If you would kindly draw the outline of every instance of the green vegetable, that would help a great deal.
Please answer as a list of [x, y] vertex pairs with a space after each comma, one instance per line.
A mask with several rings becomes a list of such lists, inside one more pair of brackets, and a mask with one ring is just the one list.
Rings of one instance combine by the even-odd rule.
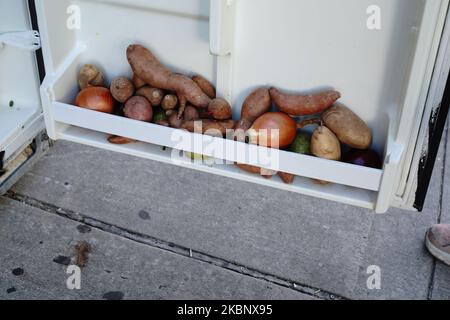
[[289, 151], [300, 154], [305, 154], [309, 155], [311, 153], [310, 150], [311, 139], [309, 135], [305, 133], [298, 133], [294, 141], [290, 146], [288, 149]]
[[167, 121], [167, 117], [165, 113], [161, 108], [157, 108], [156, 111], [156, 112], [153, 118], [153, 122], [158, 123], [156, 122], [163, 121]]

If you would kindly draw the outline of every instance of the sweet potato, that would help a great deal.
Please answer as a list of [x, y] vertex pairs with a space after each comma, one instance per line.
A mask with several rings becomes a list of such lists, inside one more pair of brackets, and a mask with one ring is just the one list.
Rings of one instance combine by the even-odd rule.
[[318, 114], [325, 110], [334, 104], [341, 96], [339, 92], [331, 90], [309, 95], [299, 95], [282, 93], [277, 88], [270, 88], [270, 95], [272, 100], [279, 110], [292, 116], [302, 116]]
[[181, 74], [172, 74], [169, 80], [169, 85], [172, 91], [175, 91], [179, 97], [180, 101], [184, 99], [186, 100], [196, 107], [203, 108], [208, 106], [211, 100], [201, 89], [194, 81], [186, 76]]
[[150, 103], [146, 98], [140, 96], [136, 96], [129, 99], [126, 103], [124, 109], [124, 113], [126, 117], [136, 120], [148, 122], [151, 122], [153, 117], [153, 111], [152, 107]]
[[252, 126], [254, 121], [269, 111], [272, 103], [268, 88], [260, 88], [250, 94], [246, 99], [243, 104], [241, 114], [241, 120], [235, 125], [236, 136], [237, 141], [245, 141], [245, 137], [246, 133]]
[[287, 184], [291, 184], [293, 183], [295, 179], [295, 175], [287, 173], [282, 172], [278, 172], [278, 176], [282, 179], [283, 182]]
[[187, 99], [183, 96], [179, 96], [178, 100], [179, 100], [178, 117], [179, 119], [183, 118], [184, 113], [187, 105]]
[[209, 113], [208, 109], [199, 108], [198, 110], [197, 110], [201, 119], [213, 119], [210, 113]]
[[252, 126], [252, 122], [251, 122], [246, 119], [241, 119], [240, 121], [235, 124], [233, 140], [241, 142], [248, 142], [249, 140], [249, 135], [248, 131], [251, 127]]
[[193, 133], [205, 134], [218, 137], [222, 137], [226, 135], [226, 130], [225, 126], [218, 121], [206, 119], [202, 120], [196, 121], [185, 121], [181, 128]]
[[322, 115], [322, 120], [327, 127], [334, 133], [341, 142], [351, 147], [352, 148], [364, 150], [369, 149], [372, 143], [372, 132], [364, 121], [357, 115], [347, 107], [340, 105], [336, 105], [326, 110]]
[[135, 88], [131, 80], [125, 77], [121, 77], [114, 79], [111, 84], [110, 89], [111, 93], [115, 100], [121, 103], [125, 103], [128, 99], [132, 97], [135, 91]]
[[251, 122], [253, 122], [258, 118], [269, 111], [272, 103], [268, 88], [260, 88], [251, 93], [246, 99], [243, 104], [241, 115], [241, 119], [246, 119]]
[[224, 129], [230, 130], [234, 129], [234, 128], [236, 124], [236, 122], [230, 119], [228, 120], [220, 121], [220, 124], [226, 128]]
[[215, 99], [216, 97], [216, 89], [207, 79], [202, 76], [198, 75], [194, 76], [193, 75], [192, 79], [202, 90], [210, 99]]
[[136, 142], [136, 140], [124, 137], [118, 136], [112, 136], [108, 138], [108, 142], [112, 144], [115, 144], [122, 145]]
[[187, 106], [185, 110], [184, 116], [184, 120], [187, 121], [199, 120], [200, 118], [200, 116], [196, 108], [192, 106]]
[[152, 105], [154, 107], [160, 106], [162, 102], [164, 95], [164, 91], [160, 89], [154, 88], [152, 88], [148, 86], [145, 86], [136, 91], [136, 95], [139, 96], [145, 97]]
[[138, 77], [137, 78], [136, 74], [133, 74], [132, 81], [134, 85], [136, 90], [137, 90], [145, 86], [146, 85], [145, 81], [144, 81]]
[[217, 98], [213, 100], [212, 100], [208, 107], [208, 112], [214, 120], [226, 120], [231, 119], [232, 115], [232, 110], [230, 105], [225, 99], [221, 98]]
[[182, 103], [186, 100], [196, 107], [201, 108], [206, 108], [209, 104], [211, 100], [202, 90], [197, 83], [187, 76], [173, 73], [164, 66], [161, 63], [153, 54], [151, 51], [140, 45], [130, 45], [127, 50], [127, 57], [131, 67], [136, 75], [138, 77], [151, 86], [161, 89], [172, 91], [176, 93], [180, 101], [180, 106], [184, 107]]
[[245, 164], [235, 163], [236, 166], [240, 169], [248, 173], [254, 174], [258, 174], [266, 178], [272, 178], [273, 175], [277, 174], [277, 172], [272, 170], [266, 169], [259, 167]]
[[82, 67], [79, 72], [78, 79], [79, 88], [82, 90], [88, 87], [95, 86], [103, 86], [105, 85], [105, 81], [103, 73], [95, 66], [90, 64], [89, 64], [82, 66]]

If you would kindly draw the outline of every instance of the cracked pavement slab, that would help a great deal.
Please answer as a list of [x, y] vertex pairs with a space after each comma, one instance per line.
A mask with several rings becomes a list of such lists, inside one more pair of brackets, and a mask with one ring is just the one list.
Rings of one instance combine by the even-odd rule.
[[[79, 223], [4, 197], [0, 197], [0, 243], [0, 254], [2, 261], [0, 268], [0, 298], [7, 299], [147, 299], [276, 299], [310, 300], [315, 298], [309, 295], [262, 280], [236, 273], [219, 267], [148, 246], [93, 228], [80, 227]], [[74, 245], [84, 240], [92, 246], [88, 261], [85, 268], [81, 269], [81, 290], [67, 290], [66, 283], [69, 276], [66, 272], [68, 265], [74, 263], [75, 257]]]

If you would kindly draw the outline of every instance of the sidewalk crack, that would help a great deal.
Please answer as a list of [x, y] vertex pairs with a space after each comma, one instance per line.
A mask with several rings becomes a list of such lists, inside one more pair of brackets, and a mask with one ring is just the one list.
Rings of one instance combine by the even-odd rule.
[[348, 300], [346, 297], [314, 287], [296, 282], [292, 280], [239, 264], [238, 262], [230, 261], [199, 251], [194, 250], [165, 240], [159, 239], [149, 235], [143, 234], [114, 225], [97, 219], [88, 217], [80, 213], [58, 207], [33, 198], [10, 191], [4, 196], [10, 199], [58, 216], [80, 223], [107, 233], [115, 235], [154, 248], [212, 265], [226, 270], [293, 290], [312, 297], [325, 300]]

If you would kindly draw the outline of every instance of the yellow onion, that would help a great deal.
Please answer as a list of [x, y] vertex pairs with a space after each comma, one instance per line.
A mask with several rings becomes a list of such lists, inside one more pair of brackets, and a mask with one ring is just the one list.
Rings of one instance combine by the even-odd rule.
[[270, 112], [263, 115], [256, 120], [249, 131], [250, 143], [256, 144], [270, 148], [278, 148], [282, 149], [291, 145], [296, 138], [297, 130], [297, 125], [293, 118], [284, 113], [278, 112]]
[[89, 87], [80, 91], [76, 99], [76, 105], [79, 107], [89, 109], [95, 111], [106, 113], [112, 113], [114, 109], [114, 100], [108, 88], [100, 87]]

